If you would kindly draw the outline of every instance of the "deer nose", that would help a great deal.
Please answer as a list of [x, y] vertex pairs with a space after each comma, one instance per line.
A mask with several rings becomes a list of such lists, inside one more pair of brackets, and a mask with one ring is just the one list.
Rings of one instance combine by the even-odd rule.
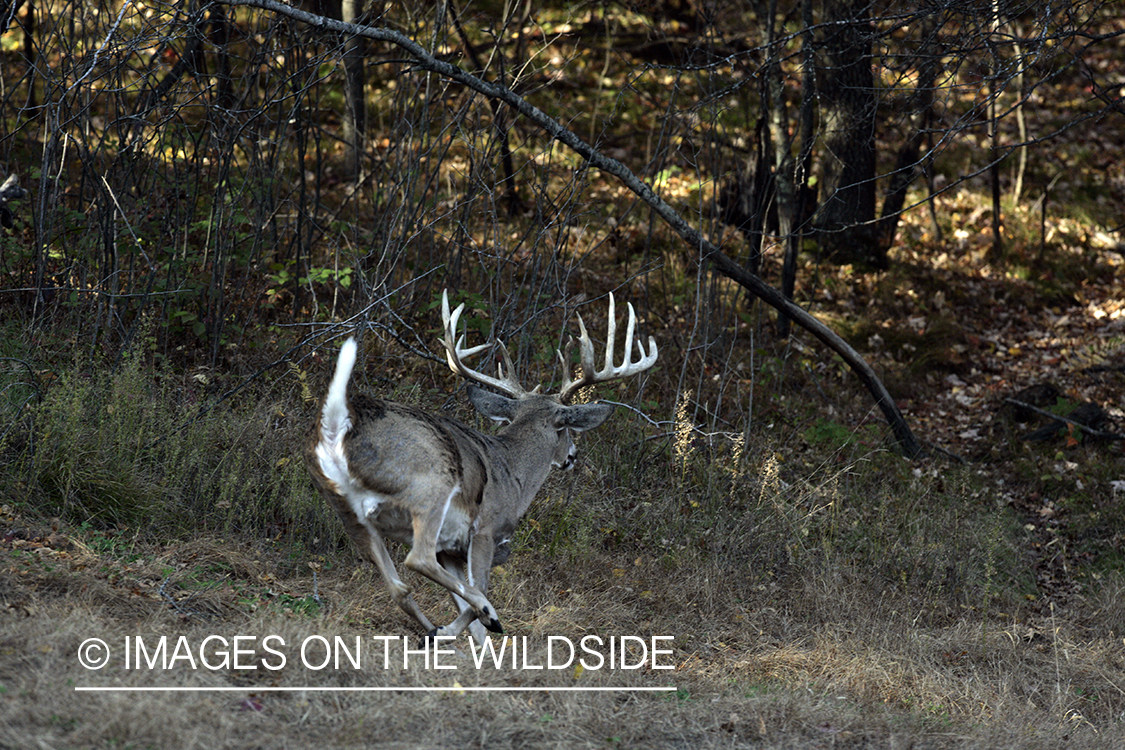
[[574, 465], [576, 460], [577, 450], [575, 445], [571, 444], [569, 447], [567, 456], [563, 462], [555, 464], [562, 470], [570, 470]]

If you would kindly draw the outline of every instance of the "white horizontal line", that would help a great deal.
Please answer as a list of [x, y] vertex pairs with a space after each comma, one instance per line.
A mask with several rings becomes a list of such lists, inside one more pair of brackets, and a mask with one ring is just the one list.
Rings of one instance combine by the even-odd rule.
[[667, 692], [676, 690], [676, 686], [644, 687], [589, 687], [541, 686], [537, 687], [487, 686], [402, 686], [309, 687], [247, 686], [246, 687], [140, 686], [133, 687], [123, 686], [75, 686], [74, 691], [91, 692], [232, 692], [251, 693], [274, 692], [602, 692], [621, 691], [640, 692]]

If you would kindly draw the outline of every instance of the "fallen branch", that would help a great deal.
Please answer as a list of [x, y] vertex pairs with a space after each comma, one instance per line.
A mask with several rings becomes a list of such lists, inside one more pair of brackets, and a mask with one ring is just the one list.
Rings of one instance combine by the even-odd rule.
[[320, 29], [394, 44], [409, 53], [420, 68], [443, 76], [485, 96], [505, 103], [560, 142], [579, 154], [592, 166], [614, 176], [645, 202], [691, 247], [698, 248], [702, 261], [708, 261], [722, 274], [735, 281], [809, 332], [842, 357], [869, 391], [888, 422], [903, 454], [912, 459], [923, 455], [922, 449], [890, 395], [865, 360], [836, 333], [757, 276], [748, 272], [704, 237], [624, 164], [603, 154], [550, 116], [509, 89], [483, 80], [446, 61], [435, 58], [412, 39], [394, 30], [347, 23], [305, 12], [273, 0], [225, 0], [227, 5], [255, 7], [277, 13]]
[[[1056, 432], [1069, 424], [1079, 429], [1083, 435], [1108, 440], [1118, 440], [1125, 441], [1125, 435], [1102, 430], [1085, 423], [1080, 419], [1075, 419], [1070, 416], [1058, 415], [1024, 402], [1013, 398], [1005, 398], [1004, 402], [1030, 411], [1051, 419], [1051, 423], [1030, 434], [1046, 433], [1050, 427]], [[1101, 412], [1108, 420], [1108, 414]], [[1026, 435], [1023, 440], [1030, 439]]]

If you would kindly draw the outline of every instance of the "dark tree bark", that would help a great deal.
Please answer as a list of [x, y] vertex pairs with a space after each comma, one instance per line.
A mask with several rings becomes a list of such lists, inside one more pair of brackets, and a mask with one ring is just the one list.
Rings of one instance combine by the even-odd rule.
[[[342, 125], [342, 136], [344, 143], [344, 160], [348, 174], [356, 179], [362, 174], [362, 161], [366, 128], [365, 85], [364, 61], [366, 54], [366, 40], [360, 35], [350, 35], [344, 41], [343, 61], [345, 73], [345, 98], [346, 110]], [[341, 0], [341, 19], [346, 23], [358, 23], [364, 11], [364, 0]]]
[[876, 215], [875, 170], [876, 165], [875, 132], [876, 101], [872, 68], [872, 30], [869, 17], [870, 0], [826, 0], [820, 71], [821, 120], [825, 134], [821, 193], [824, 199], [815, 221], [820, 245], [828, 257], [844, 262], [859, 262], [878, 268], [887, 268], [887, 251], [878, 244], [874, 223]]
[[[773, 147], [774, 175], [774, 196], [776, 200], [777, 230], [785, 247], [782, 275], [784, 287], [787, 279], [795, 280], [796, 256], [799, 250], [798, 219], [798, 205], [800, 190], [797, 181], [797, 161], [794, 157], [780, 56], [771, 52], [770, 61], [763, 72], [767, 83], [763, 88], [764, 109], [768, 112], [769, 128], [769, 139]], [[767, 45], [772, 50], [777, 41], [777, 0], [759, 4], [759, 17], [765, 17]], [[788, 335], [789, 325], [784, 309], [779, 307], [778, 330], [781, 335]], [[787, 300], [792, 298], [793, 285], [790, 285]]]
[[759, 274], [764, 234], [777, 232], [778, 219], [772, 166], [773, 162], [769, 131], [765, 124], [765, 114], [755, 127], [754, 145], [746, 160], [738, 169], [735, 175], [724, 186], [717, 200], [721, 221], [736, 228], [745, 240], [747, 247], [744, 265], [752, 274]]
[[[799, 154], [794, 164], [793, 185], [794, 194], [790, 230], [785, 236], [786, 249], [782, 268], [781, 291], [787, 299], [792, 300], [795, 292], [798, 258], [808, 218], [815, 210], [815, 192], [809, 188], [809, 179], [814, 139], [816, 76], [812, 0], [803, 0], [802, 5], [803, 32], [802, 45], [802, 92], [799, 113]], [[790, 330], [790, 320], [783, 315], [778, 315], [778, 336], [788, 337]]]
[[929, 125], [933, 118], [934, 88], [942, 63], [943, 49], [938, 40], [936, 24], [932, 14], [923, 19], [922, 46], [918, 53], [920, 60], [918, 80], [912, 97], [911, 108], [913, 112], [910, 135], [898, 153], [894, 170], [889, 176], [887, 189], [878, 225], [878, 241], [884, 253], [893, 245], [899, 219], [905, 204], [908, 187], [917, 175], [921, 161], [921, 148], [926, 138]]

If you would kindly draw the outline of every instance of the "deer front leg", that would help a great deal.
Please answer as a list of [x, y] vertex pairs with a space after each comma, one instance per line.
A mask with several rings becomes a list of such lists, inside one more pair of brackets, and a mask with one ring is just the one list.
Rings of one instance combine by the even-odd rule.
[[[431, 635], [457, 637], [467, 626], [471, 635], [478, 643], [482, 643], [486, 635], [486, 631], [467, 602], [456, 593], [450, 592], [453, 601], [458, 611], [458, 616], [448, 625], [437, 628]], [[464, 583], [472, 584], [471, 580], [467, 575], [467, 560], [447, 554], [441, 553], [437, 556], [443, 568], [452, 575], [456, 576]]]
[[[487, 595], [490, 573], [494, 556], [494, 545], [491, 535], [481, 532], [471, 538], [467, 557], [464, 561], [445, 555], [438, 555], [445, 569]], [[450, 624], [437, 629], [434, 634], [455, 637], [468, 627], [472, 638], [479, 644], [486, 638], [485, 628], [463, 598], [451, 592], [454, 601], [459, 611], [458, 617]]]
[[[438, 538], [453, 498], [462, 491], [458, 485], [449, 494], [445, 502], [425, 513], [413, 517], [413, 545], [404, 562], [407, 567], [439, 584], [452, 593], [464, 599], [474, 616], [482, 622], [485, 627], [494, 632], [503, 632], [495, 609], [480, 589], [468, 582], [462, 581], [458, 575], [453, 575], [438, 563]], [[462, 613], [455, 622], [460, 622], [466, 615]], [[442, 635], [450, 634], [443, 629]], [[470, 548], [474, 544], [471, 537]], [[464, 629], [463, 624], [457, 632]]]

